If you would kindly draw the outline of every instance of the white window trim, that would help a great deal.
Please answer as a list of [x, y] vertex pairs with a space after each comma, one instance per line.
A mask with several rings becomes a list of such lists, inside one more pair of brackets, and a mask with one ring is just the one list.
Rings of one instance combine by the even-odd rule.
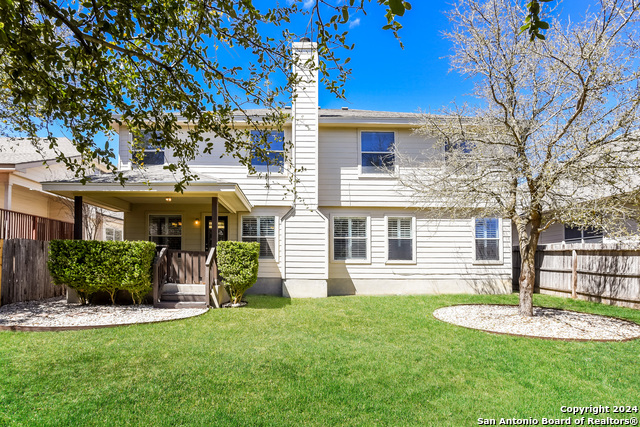
[[389, 132], [394, 134], [394, 146], [398, 146], [398, 132], [394, 130], [380, 129], [372, 129], [364, 128], [362, 129], [358, 129], [357, 147], [358, 175], [359, 178], [384, 179], [395, 178], [398, 174], [398, 167], [395, 157], [394, 162], [393, 170], [388, 173], [367, 173], [362, 171], [362, 140], [361, 136], [363, 132]]
[[183, 250], [184, 246], [184, 242], [185, 222], [184, 220], [185, 216], [183, 212], [173, 212], [169, 213], [163, 212], [148, 212], [146, 216], [146, 230], [145, 232], [147, 241], [151, 241], [149, 239], [150, 235], [149, 232], [150, 216], [181, 216], [182, 228], [180, 238], [181, 236], [181, 246], [180, 250]]
[[[585, 243], [584, 231], [586, 230], [581, 230], [581, 235], [580, 242], [575, 241], [575, 239], [571, 239], [572, 241], [567, 243], [566, 232], [566, 225], [562, 223], [563, 231], [563, 243], [568, 244], [581, 243], [579, 244], [592, 243], [588, 241], [586, 242]], [[603, 243], [605, 239], [604, 233], [602, 230], [601, 233], [602, 243]]]
[[[370, 215], [352, 215], [332, 214], [330, 217], [330, 262], [336, 264], [351, 264], [358, 265], [356, 264], [364, 265], [371, 264], [371, 251], [372, 247], [371, 224], [371, 219]], [[367, 259], [358, 259], [336, 260], [334, 257], [334, 218], [365, 218], [366, 220], [367, 246]]]
[[[124, 241], [124, 230], [118, 228], [105, 226], [104, 228], [103, 226], [103, 240], [106, 241], [107, 241], [107, 230], [113, 230], [114, 232], [114, 237], [113, 241]], [[115, 235], [116, 231], [120, 231], [122, 234], [122, 239], [119, 240], [115, 239]]]
[[498, 248], [499, 260], [476, 260], [476, 250], [475, 223], [476, 219], [487, 218], [496, 218], [494, 217], [472, 217], [470, 223], [471, 227], [472, 259], [472, 265], [500, 265], [504, 264], [503, 255], [504, 257], [504, 250], [503, 248], [504, 244], [503, 240], [504, 236], [503, 229], [503, 222], [502, 218], [498, 218]]
[[[133, 158], [134, 154], [133, 149], [133, 136], [131, 131], [129, 129], [128, 134], [128, 162], [123, 162], [119, 161], [125, 169], [122, 170], [132, 170], [135, 164], [137, 167], [137, 163], [133, 163]], [[162, 148], [164, 163], [161, 165], [164, 166], [169, 165], [168, 156], [167, 158], [166, 148]], [[149, 151], [145, 149], [144, 152]], [[159, 166], [158, 164], [153, 166]]]
[[[416, 226], [417, 224], [416, 217], [411, 215], [404, 215], [384, 214], [384, 225], [385, 247], [385, 264], [403, 265], [417, 265], [417, 233]], [[388, 218], [410, 218], [412, 230], [411, 229], [413, 243], [412, 252], [413, 260], [390, 260], [388, 250], [389, 246], [388, 225]]]
[[[247, 177], [252, 178], [258, 177], [261, 175], [275, 178], [279, 178], [286, 177], [289, 175], [287, 171], [288, 167], [292, 165], [295, 147], [291, 145], [289, 150], [284, 150], [285, 155], [283, 168], [283, 172], [261, 171], [257, 171], [253, 173], [249, 170], [247, 170]], [[291, 132], [287, 129], [283, 129], [284, 138], [285, 144], [287, 141], [291, 142]], [[247, 157], [251, 155], [251, 149], [246, 152]], [[263, 216], [269, 216], [268, 214]]]
[[279, 239], [280, 227], [279, 229], [280, 220], [278, 215], [264, 214], [246, 214], [242, 215], [239, 215], [239, 219], [237, 225], [238, 229], [237, 231], [238, 241], [242, 241], [243, 236], [242, 232], [243, 218], [262, 217], [274, 217], [274, 242], [275, 250], [273, 253], [274, 257], [273, 259], [265, 258], [260, 258], [260, 263], [267, 262], [272, 262], [279, 263], [279, 251], [280, 243]]

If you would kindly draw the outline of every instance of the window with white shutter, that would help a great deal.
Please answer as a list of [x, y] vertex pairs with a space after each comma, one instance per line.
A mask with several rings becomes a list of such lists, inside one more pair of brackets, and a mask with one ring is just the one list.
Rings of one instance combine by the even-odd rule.
[[333, 256], [334, 260], [368, 260], [368, 230], [366, 217], [335, 217], [333, 220]]
[[412, 261], [414, 257], [414, 244], [413, 219], [410, 217], [389, 217], [387, 220], [388, 256], [388, 260]]
[[499, 225], [499, 218], [475, 218], [475, 261], [500, 261], [500, 247], [499, 242], [500, 238]]
[[268, 216], [252, 217], [246, 216], [242, 218], [242, 241], [249, 242], [260, 242], [260, 259], [275, 259], [275, 216]]

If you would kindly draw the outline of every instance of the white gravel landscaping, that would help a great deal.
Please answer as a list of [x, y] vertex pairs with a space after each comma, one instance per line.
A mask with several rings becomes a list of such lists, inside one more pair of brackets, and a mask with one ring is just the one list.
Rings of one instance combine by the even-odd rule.
[[528, 317], [519, 315], [517, 306], [499, 305], [458, 305], [440, 308], [434, 311], [433, 316], [442, 321], [469, 328], [499, 333], [545, 338], [577, 340], [609, 340], [616, 341], [640, 338], [640, 325], [629, 321], [603, 316], [550, 308], [534, 307], [534, 317]]
[[92, 305], [68, 304], [64, 296], [40, 301], [33, 301], [10, 304], [0, 307], [0, 327], [58, 327], [62, 328], [75, 327], [96, 327], [110, 325], [119, 325], [155, 322], [193, 317], [205, 313], [207, 309], [162, 309], [147, 305], [114, 306], [110, 305]]

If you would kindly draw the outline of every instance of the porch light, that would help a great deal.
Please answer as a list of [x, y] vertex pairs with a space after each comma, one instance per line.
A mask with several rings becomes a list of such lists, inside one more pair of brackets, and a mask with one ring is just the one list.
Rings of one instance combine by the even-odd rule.
[[199, 226], [200, 225], [200, 221], [197, 217], [194, 222], [196, 226]]
[[168, 202], [171, 202], [172, 200], [172, 198], [168, 197], [164, 199]]

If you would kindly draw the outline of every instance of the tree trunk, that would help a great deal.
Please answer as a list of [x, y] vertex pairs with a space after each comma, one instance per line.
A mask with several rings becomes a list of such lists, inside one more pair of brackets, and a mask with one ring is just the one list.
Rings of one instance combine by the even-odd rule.
[[531, 251], [530, 249], [523, 251], [521, 248], [521, 265], [519, 281], [519, 313], [524, 316], [533, 316], [533, 293], [535, 281], [535, 250]]
[[533, 294], [536, 276], [535, 263], [535, 259], [540, 233], [539, 229], [540, 225], [540, 215], [536, 213], [529, 226], [523, 228], [523, 231], [530, 227], [528, 236], [520, 234], [519, 238], [520, 242], [521, 266], [519, 281], [519, 313], [523, 316], [533, 316]]

